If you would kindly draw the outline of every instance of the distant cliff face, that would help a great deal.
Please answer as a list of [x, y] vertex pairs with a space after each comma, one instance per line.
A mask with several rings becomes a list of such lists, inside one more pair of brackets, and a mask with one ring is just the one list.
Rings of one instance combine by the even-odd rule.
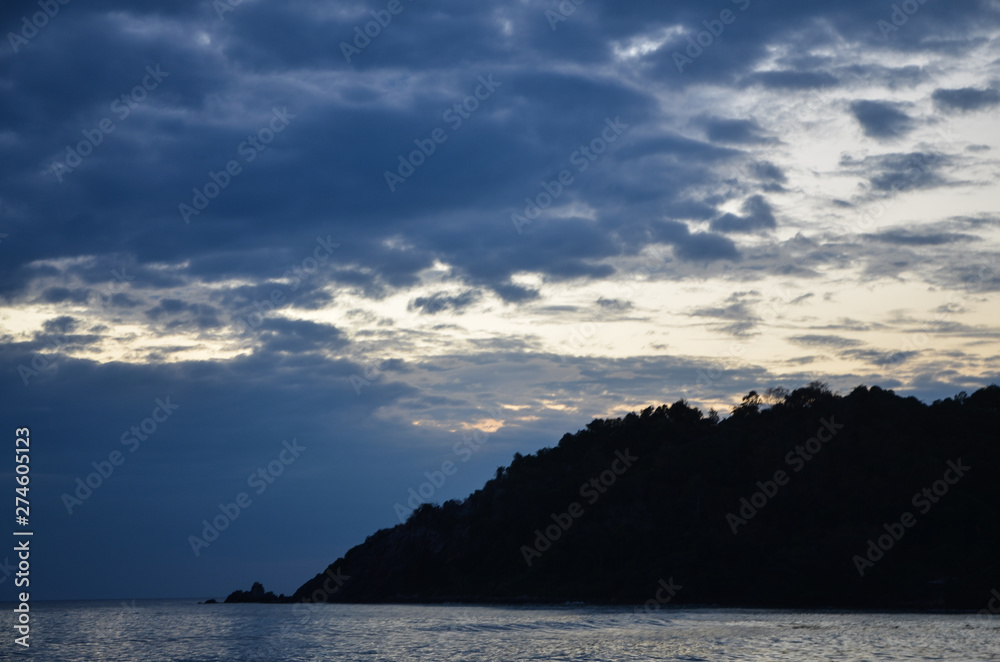
[[467, 600], [471, 601], [572, 600], [633, 603], [652, 609], [668, 602], [792, 606], [983, 608], [1000, 578], [1000, 493], [994, 488], [1000, 469], [1000, 388], [994, 386], [927, 405], [882, 389], [859, 387], [843, 398], [816, 384], [794, 391], [751, 392], [727, 419], [707, 416], [681, 402], [612, 420], [598, 420], [533, 455], [520, 456], [466, 500], [419, 507], [404, 524], [377, 532], [297, 590], [292, 600], [361, 602]]

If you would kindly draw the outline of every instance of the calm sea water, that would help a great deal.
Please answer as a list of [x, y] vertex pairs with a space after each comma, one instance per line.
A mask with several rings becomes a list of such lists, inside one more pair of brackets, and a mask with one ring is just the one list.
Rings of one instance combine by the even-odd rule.
[[[137, 661], [216, 662], [356, 660], [373, 661], [476, 661], [555, 660], [576, 662], [650, 660], [715, 661], [812, 660], [951, 660], [965, 662], [1000, 659], [1000, 618], [971, 615], [870, 614], [713, 609], [686, 609], [639, 613], [627, 609], [584, 607], [542, 608], [465, 606], [245, 605], [198, 605], [190, 601], [36, 603], [32, 608], [33, 617], [30, 656], [50, 662], [130, 662]], [[18, 650], [13, 644], [11, 612], [5, 607], [0, 658], [12, 659]]]

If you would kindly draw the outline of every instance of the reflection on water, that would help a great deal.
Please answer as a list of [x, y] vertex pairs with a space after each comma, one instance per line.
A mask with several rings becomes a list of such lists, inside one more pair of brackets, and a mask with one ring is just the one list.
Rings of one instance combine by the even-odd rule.
[[[594, 607], [536, 608], [468, 606], [244, 605], [198, 605], [190, 601], [137, 601], [128, 603], [96, 602], [37, 603], [33, 605], [32, 654], [50, 662], [124, 662], [153, 660], [194, 662], [309, 661], [327, 660], [412, 661], [608, 660], [618, 662], [634, 660], [853, 660], [1000, 660], [1000, 618], [975, 615], [930, 615], [802, 612], [714, 609], [675, 609], [639, 614], [630, 609]], [[1, 658], [15, 650], [10, 636], [0, 645]], [[11, 611], [4, 609], [6, 625], [12, 625]]]

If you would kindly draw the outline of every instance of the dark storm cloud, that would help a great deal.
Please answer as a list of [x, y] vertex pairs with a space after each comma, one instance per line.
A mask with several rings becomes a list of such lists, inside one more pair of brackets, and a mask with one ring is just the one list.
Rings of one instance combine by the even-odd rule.
[[728, 213], [712, 221], [710, 226], [713, 231], [728, 233], [749, 233], [764, 229], [775, 229], [776, 221], [771, 207], [763, 196], [756, 195], [747, 199], [743, 204], [741, 209], [743, 217]]
[[806, 90], [821, 89], [835, 86], [840, 82], [837, 78], [828, 72], [804, 72], [787, 70], [785, 71], [769, 71], [752, 74], [746, 77], [747, 83], [760, 85], [766, 88], [781, 90]]
[[715, 325], [715, 330], [737, 337], [744, 337], [755, 335], [758, 324], [761, 318], [753, 307], [760, 299], [760, 292], [750, 291], [748, 292], [734, 292], [720, 306], [698, 308], [688, 313], [694, 317], [705, 317], [728, 321], [731, 323]]
[[602, 297], [595, 302], [602, 309], [610, 312], [621, 313], [632, 309], [633, 305], [631, 302], [619, 299], [610, 299]]
[[[100, 344], [103, 336], [98, 333], [81, 334], [73, 332], [82, 330], [79, 320], [71, 316], [60, 316], [42, 322], [42, 329], [33, 333], [31, 341], [16, 343], [8, 336], [4, 341], [25, 351], [42, 352], [48, 354], [82, 350]], [[100, 332], [99, 328], [87, 329], [93, 332]]]
[[[352, 241], [354, 270], [342, 262], [338, 271], [374, 296], [414, 284], [417, 273], [438, 258], [454, 263], [473, 284], [509, 290], [511, 272], [525, 265], [557, 277], [599, 277], [608, 272], [564, 243], [561, 258], [503, 269], [481, 265], [466, 245], [503, 210], [559, 171], [574, 148], [592, 138], [605, 117], [620, 115], [637, 129], [654, 116], [657, 102], [640, 87], [586, 74], [537, 68], [536, 61], [606, 63], [609, 44], [678, 24], [694, 29], [715, 18], [694, 5], [656, 7], [591, 1], [553, 32], [540, 4], [506, 3], [489, 12], [457, 2], [411, 5], [348, 64], [340, 48], [368, 12], [334, 13], [315, 3], [241, 3], [221, 19], [208, 3], [179, 3], [138, 7], [116, 2], [68, 7], [19, 53], [3, 55], [13, 63], [5, 77], [9, 93], [21, 100], [3, 118], [20, 133], [5, 162], [11, 182], [10, 200], [34, 217], [20, 255], [0, 266], [0, 292], [11, 292], [29, 278], [20, 268], [32, 258], [116, 251], [132, 254], [139, 263], [189, 261], [189, 272], [211, 281], [246, 271], [259, 280], [271, 265], [251, 259], [257, 246], [299, 260], [297, 237], [333, 232], [339, 241]], [[673, 74], [679, 84], [738, 79], [785, 90], [835, 86], [836, 61], [786, 60], [783, 71], [753, 72], [770, 39], [821, 45], [846, 31], [876, 43], [873, 9], [829, 13], [787, 4], [740, 7], [732, 7], [738, 17], [685, 75]], [[675, 218], [716, 217], [685, 192], [710, 180], [705, 160], [730, 158], [736, 154], [669, 133], [629, 139], [591, 169], [602, 174], [564, 195], [609, 214], [627, 194], [636, 208], [659, 199]], [[395, 194], [388, 193], [382, 174], [439, 126], [449, 137]], [[243, 171], [186, 227], [175, 211], [233, 158]], [[932, 23], [960, 25], [981, 8], [978, 2], [961, 1], [944, 13], [926, 5], [898, 39], [901, 44], [917, 43]], [[54, 180], [50, 167], [106, 116], [117, 126], [61, 184]], [[146, 66], [159, 64], [170, 75], [124, 120], [111, 111], [109, 103], [141, 82]], [[252, 163], [244, 162], [237, 148], [267, 123], [274, 108], [287, 108], [296, 117]], [[473, 93], [480, 75], [493, 75], [501, 85], [454, 133], [442, 114]], [[751, 119], [714, 117], [705, 128], [717, 140], [746, 145], [766, 138]], [[694, 235], [677, 246], [678, 257], [695, 260], [737, 257], [736, 246], [719, 237]], [[380, 242], [416, 221], [429, 230], [416, 250], [394, 251]], [[288, 71], [338, 76], [338, 85], [301, 86], [279, 76]], [[467, 231], [455, 231], [441, 210], [466, 208]], [[607, 245], [645, 223], [607, 230], [594, 240]], [[500, 251], [516, 252], [517, 237], [496, 235], [490, 240]], [[669, 61], [682, 38], [643, 58]], [[34, 4], [28, 3], [7, 13], [11, 26]], [[227, 97], [233, 107], [222, 115], [212, 101]], [[778, 169], [756, 173], [780, 184]], [[143, 32], [133, 28], [146, 20], [157, 28]], [[107, 51], [118, 55], [112, 67], [104, 61]], [[819, 15], [830, 21], [825, 29], [815, 27]], [[60, 88], [58, 101], [45, 90]], [[224, 247], [234, 254], [217, 260]], [[278, 35], [296, 33], [294, 43]], [[198, 42], [203, 33], [212, 47]]]
[[754, 120], [734, 119], [728, 119], [713, 117], [707, 117], [700, 122], [704, 126], [708, 139], [713, 142], [718, 142], [744, 144], [762, 144], [772, 142], [763, 132], [762, 128]]
[[190, 303], [174, 298], [165, 298], [144, 312], [147, 317], [155, 322], [164, 324], [166, 329], [173, 329], [191, 323], [201, 329], [208, 329], [223, 326], [218, 317], [219, 310], [210, 305], [201, 303]]
[[41, 293], [39, 300], [46, 303], [55, 304], [69, 302], [79, 304], [86, 304], [90, 296], [90, 290], [83, 288], [49, 287]]
[[934, 233], [920, 233], [904, 230], [888, 230], [877, 234], [864, 235], [865, 238], [885, 243], [910, 246], [935, 246], [970, 241], [977, 239], [974, 235], [942, 232]]
[[675, 251], [678, 257], [684, 260], [695, 261], [738, 260], [740, 256], [733, 242], [723, 237], [709, 233], [692, 233], [675, 243]]
[[752, 173], [760, 180], [771, 181], [781, 185], [787, 181], [787, 177], [784, 171], [776, 165], [767, 161], [755, 161], [750, 168]]
[[140, 306], [142, 304], [135, 299], [123, 293], [114, 293], [108, 300], [108, 305], [112, 307], [118, 307], [130, 309]]
[[842, 356], [861, 360], [872, 365], [883, 367], [896, 366], [908, 361], [919, 353], [915, 351], [888, 351], [869, 349], [856, 349], [843, 352]]
[[949, 185], [948, 180], [940, 172], [943, 168], [951, 163], [951, 157], [931, 152], [913, 152], [911, 153], [896, 153], [865, 157], [857, 160], [846, 156], [841, 160], [840, 165], [867, 178], [875, 190], [883, 192], [892, 191], [902, 192], [913, 190], [936, 188]]
[[493, 291], [506, 303], [519, 303], [531, 301], [537, 299], [540, 295], [537, 290], [522, 286], [510, 283], [502, 283], [492, 287]]
[[889, 139], [902, 137], [914, 129], [913, 119], [900, 109], [902, 105], [894, 103], [868, 100], [860, 100], [852, 103], [850, 107], [854, 116], [861, 125], [866, 136], [881, 139]]
[[480, 293], [474, 290], [467, 290], [456, 295], [450, 295], [445, 292], [438, 292], [426, 297], [417, 297], [408, 304], [408, 309], [418, 311], [424, 314], [437, 314], [443, 312], [450, 311], [456, 314], [460, 314], [480, 299]]
[[789, 337], [789, 340], [797, 344], [810, 347], [823, 347], [842, 348], [859, 346], [863, 344], [860, 340], [833, 335], [825, 335], [807, 334], [805, 335], [798, 335]]
[[932, 96], [935, 105], [942, 110], [975, 111], [1000, 105], [1000, 90], [993, 88], [982, 89], [970, 87], [950, 89], [943, 88], [935, 90]]
[[333, 326], [305, 320], [293, 320], [282, 318], [266, 319], [262, 322], [258, 331], [266, 351], [288, 352], [295, 353], [312, 352], [318, 350], [331, 350], [340, 349], [347, 344], [347, 340], [339, 330]]
[[676, 221], [658, 221], [650, 224], [649, 232], [653, 241], [670, 244], [674, 247], [675, 255], [682, 260], [694, 262], [710, 262], [722, 260], [739, 260], [741, 256], [735, 244], [727, 238], [716, 234], [705, 232], [692, 233], [686, 224]]
[[47, 333], [67, 333], [76, 329], [79, 325], [77, 320], [70, 316], [61, 316], [56, 318], [45, 321], [42, 326]]
[[862, 83], [866, 85], [878, 84], [892, 90], [899, 89], [909, 89], [931, 78], [927, 68], [917, 65], [909, 65], [898, 67], [889, 67], [877, 64], [852, 64], [847, 66], [836, 67], [835, 72], [842, 80]]

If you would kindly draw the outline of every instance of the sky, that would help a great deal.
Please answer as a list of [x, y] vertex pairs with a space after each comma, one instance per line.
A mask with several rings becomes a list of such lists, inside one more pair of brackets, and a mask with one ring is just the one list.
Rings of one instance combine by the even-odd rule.
[[[344, 2], [38, 0], [4, 3], [0, 15], [0, 431], [12, 446], [17, 428], [29, 427], [34, 599], [220, 598], [255, 581], [287, 594], [377, 529], [398, 524], [415, 504], [464, 498], [519, 453], [532, 453], [591, 421], [682, 399], [725, 416], [747, 391], [824, 381], [836, 392], [874, 384], [929, 402], [1000, 381], [1000, 128], [1000, 1], [912, 0], [901, 2], [503, 0], [489, 3], [431, 0]], [[15, 596], [10, 552], [0, 555], [0, 599]], [[8, 457], [0, 482], [14, 487], [14, 458]]]

